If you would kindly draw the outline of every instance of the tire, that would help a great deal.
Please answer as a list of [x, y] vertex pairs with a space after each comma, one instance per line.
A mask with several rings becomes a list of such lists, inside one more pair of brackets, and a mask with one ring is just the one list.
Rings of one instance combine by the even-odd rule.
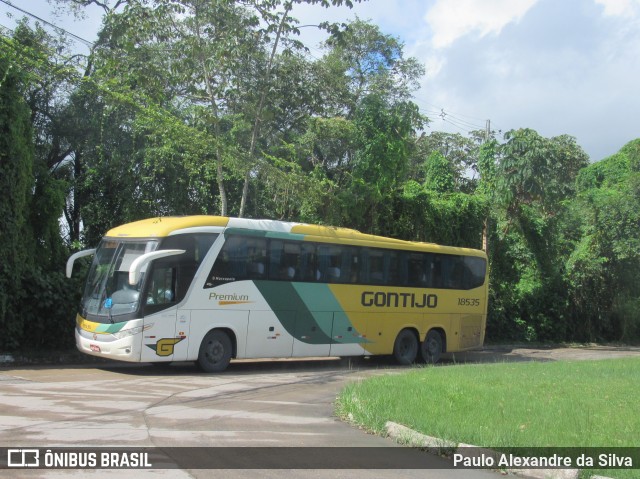
[[441, 334], [435, 330], [430, 330], [421, 346], [421, 355], [423, 360], [428, 364], [436, 364], [440, 360], [443, 350], [443, 339]]
[[394, 343], [393, 356], [398, 363], [402, 365], [409, 365], [413, 363], [417, 356], [419, 347], [418, 340], [415, 333], [408, 329], [403, 329], [398, 335]]
[[225, 371], [230, 362], [232, 354], [232, 344], [230, 338], [225, 332], [218, 330], [211, 330], [204, 338], [201, 344], [197, 361], [198, 367], [204, 372], [211, 373]]

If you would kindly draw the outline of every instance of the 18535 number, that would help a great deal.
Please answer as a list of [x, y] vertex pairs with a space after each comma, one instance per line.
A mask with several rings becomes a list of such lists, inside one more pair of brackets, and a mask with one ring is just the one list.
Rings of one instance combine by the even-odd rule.
[[480, 299], [476, 298], [458, 298], [458, 305], [461, 306], [469, 306], [471, 307], [480, 305]]

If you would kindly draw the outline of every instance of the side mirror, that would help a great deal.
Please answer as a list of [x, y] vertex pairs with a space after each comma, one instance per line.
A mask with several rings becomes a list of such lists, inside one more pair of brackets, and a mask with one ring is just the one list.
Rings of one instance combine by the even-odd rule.
[[77, 252], [70, 256], [66, 264], [66, 277], [70, 279], [72, 275], [73, 265], [76, 259], [83, 257], [88, 256], [95, 254], [96, 249], [88, 249], [78, 252]]
[[186, 252], [185, 250], [179, 250], [160, 250], [144, 254], [135, 259], [131, 264], [129, 270], [129, 284], [134, 285], [138, 283], [140, 273], [145, 266], [152, 261], [159, 258], [182, 254]]

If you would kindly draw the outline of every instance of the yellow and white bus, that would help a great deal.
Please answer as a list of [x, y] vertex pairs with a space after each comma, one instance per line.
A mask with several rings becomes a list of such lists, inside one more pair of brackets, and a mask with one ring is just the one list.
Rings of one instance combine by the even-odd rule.
[[400, 364], [409, 364], [418, 359], [436, 363], [443, 352], [455, 352], [483, 346], [488, 298], [487, 260], [484, 251], [405, 241], [364, 234], [354, 230], [289, 222], [206, 216], [152, 218], [110, 229], [96, 250], [84, 250], [69, 257], [66, 275], [70, 277], [75, 259], [94, 254], [77, 317], [75, 334], [78, 350], [88, 354], [131, 362], [195, 361], [205, 372], [223, 371], [233, 358], [281, 358], [288, 357], [393, 355]]

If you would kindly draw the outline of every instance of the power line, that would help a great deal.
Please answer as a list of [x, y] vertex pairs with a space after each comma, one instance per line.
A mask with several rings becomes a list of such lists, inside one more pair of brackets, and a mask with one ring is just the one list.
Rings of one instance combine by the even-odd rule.
[[14, 5], [7, 0], [0, 0], [0, 2], [5, 4], [12, 8], [13, 8], [28, 16], [33, 18], [65, 34], [74, 38], [89, 47], [93, 47], [93, 42], [92, 42], [70, 32], [34, 14]]
[[449, 121], [453, 123], [457, 123], [473, 129], [483, 129], [486, 120], [478, 120], [478, 122], [472, 122], [461, 117], [474, 118], [467, 115], [464, 115], [457, 112], [453, 112], [443, 107], [437, 107], [432, 104], [433, 108], [425, 108], [423, 103], [428, 104], [428, 103], [418, 99], [414, 99], [415, 103], [424, 111], [433, 117], [437, 117], [444, 121]]
[[[483, 119], [458, 112], [452, 112], [446, 108], [440, 107], [420, 99], [414, 98], [414, 102], [418, 105], [423, 112], [427, 114], [432, 122], [440, 122], [448, 124], [463, 132], [467, 133], [470, 131], [486, 131], [488, 119]], [[492, 124], [490, 129], [493, 131], [502, 132], [502, 129]], [[475, 122], [464, 119], [476, 120]]]
[[466, 125], [470, 127], [477, 128], [483, 128], [483, 125], [478, 123], [473, 123], [463, 119], [458, 116], [451, 113], [448, 113], [448, 118], [450, 118], [461, 124]]
[[[453, 114], [460, 117], [464, 117], [470, 119], [468, 120], [473, 120], [481, 122], [485, 122], [486, 119], [464, 114], [457, 112], [450, 112], [447, 114]], [[435, 105], [425, 100], [419, 100], [421, 101], [426, 105], [431, 106], [429, 107], [434, 108], [439, 111], [443, 109], [439, 106]]]

